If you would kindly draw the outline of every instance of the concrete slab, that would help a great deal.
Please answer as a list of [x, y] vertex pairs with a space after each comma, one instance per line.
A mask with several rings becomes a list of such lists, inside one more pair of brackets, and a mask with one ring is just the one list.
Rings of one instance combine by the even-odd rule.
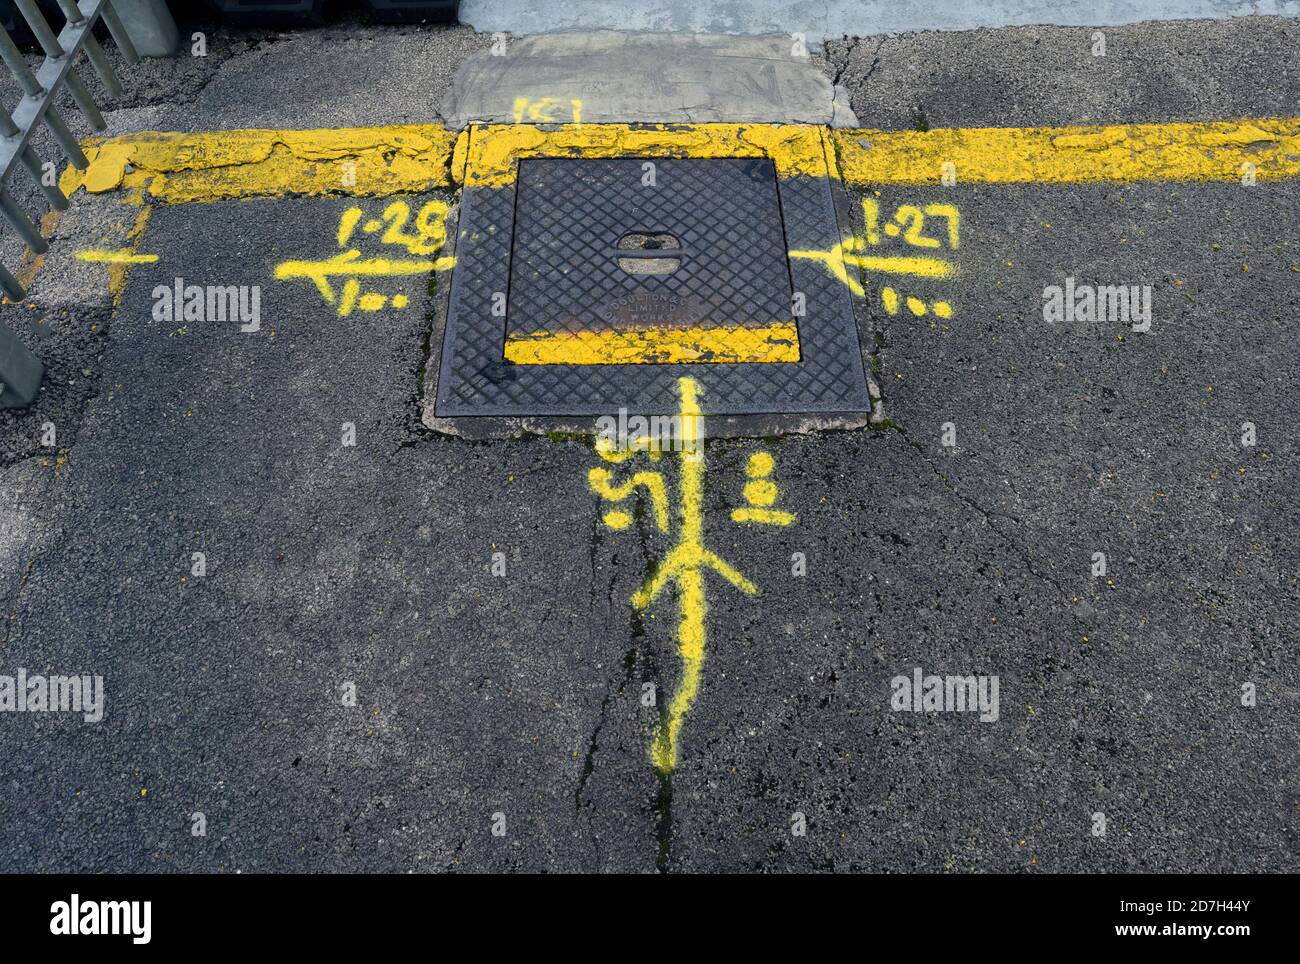
[[467, 59], [456, 72], [440, 112], [447, 124], [458, 129], [472, 122], [601, 123], [648, 123], [757, 122], [855, 125], [847, 100], [813, 62], [804, 46], [786, 37], [728, 37], [708, 35], [631, 34], [612, 30], [589, 33], [565, 33], [502, 42]]

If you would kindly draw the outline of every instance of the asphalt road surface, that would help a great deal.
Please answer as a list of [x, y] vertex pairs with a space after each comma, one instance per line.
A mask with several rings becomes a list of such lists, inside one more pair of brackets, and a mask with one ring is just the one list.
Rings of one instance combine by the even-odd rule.
[[[677, 768], [664, 775], [648, 756], [664, 704], [679, 681], [678, 600], [668, 593], [639, 616], [628, 601], [673, 544], [645, 511], [621, 531], [606, 526], [587, 474], [602, 463], [587, 440], [560, 436], [474, 443], [428, 431], [419, 419], [430, 316], [445, 275], [390, 283], [386, 307], [340, 315], [307, 280], [272, 281], [277, 264], [329, 255], [345, 199], [284, 198], [156, 207], [137, 246], [160, 259], [131, 269], [119, 306], [52, 273], [32, 308], [5, 305], [2, 317], [50, 359], [48, 387], [30, 412], [0, 414], [0, 672], [102, 674], [105, 717], [92, 725], [70, 714], [0, 713], [0, 869], [96, 871], [1296, 871], [1297, 835], [1300, 412], [1295, 299], [1300, 279], [1300, 186], [1281, 184], [959, 185], [942, 195], [962, 212], [958, 279], [899, 293], [953, 305], [948, 319], [866, 300], [886, 421], [869, 429], [709, 442], [701, 501], [707, 545], [757, 586], [754, 596], [707, 575], [707, 639], [700, 689], [683, 722]], [[1145, 25], [1108, 32], [1114, 56], [1086, 85], [1078, 81], [1091, 31], [1028, 29], [833, 43], [824, 69], [848, 87], [863, 124], [885, 128], [1211, 119], [1300, 113], [1295, 22], [1253, 17], [1228, 24]], [[414, 71], [457, 61], [487, 40], [466, 32], [370, 31], [282, 106], [253, 67], [279, 57], [305, 62], [330, 39], [310, 32], [257, 43], [216, 34], [200, 90], [169, 105], [167, 67], [154, 65], [144, 103], [110, 116], [114, 131], [435, 121], [436, 83], [352, 88], [345, 111], [334, 97], [348, 58], [405, 48]], [[261, 330], [155, 318], [156, 287], [175, 282], [261, 287]], [[998, 677], [997, 715], [896, 711], [893, 678], [921, 673]], [[1043, 320], [1046, 288], [1081, 284], [1150, 286], [1150, 322]], [[751, 455], [767, 452], [788, 527], [734, 524]], [[938, 190], [888, 187], [867, 196], [884, 211], [936, 201]], [[1239, 80], [1254, 62], [1272, 65], [1258, 85]], [[46, 420], [61, 432], [53, 450], [38, 443]], [[1033, 79], [998, 67], [1016, 57]], [[682, 468], [664, 457], [670, 486]]]

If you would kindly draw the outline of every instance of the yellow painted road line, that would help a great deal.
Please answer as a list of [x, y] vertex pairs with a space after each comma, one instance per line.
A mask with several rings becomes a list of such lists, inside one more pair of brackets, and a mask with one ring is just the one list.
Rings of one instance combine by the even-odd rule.
[[341, 195], [372, 196], [422, 192], [453, 184], [451, 162], [458, 133], [433, 124], [400, 126], [309, 130], [241, 130], [195, 133], [143, 133], [102, 140], [92, 138], [83, 143], [90, 165], [84, 173], [69, 167], [60, 182], [66, 194], [81, 186], [93, 194], [118, 190], [147, 191], [148, 197], [170, 203], [205, 202], [236, 198], [294, 195]]
[[545, 130], [534, 125], [485, 125], [474, 127], [469, 142], [464, 186], [498, 188], [514, 184], [519, 159], [534, 157], [616, 158], [621, 157], [668, 158], [728, 158], [759, 157], [772, 159], [779, 177], [809, 176], [823, 177], [829, 174], [821, 127], [808, 125], [724, 124], [631, 126], [620, 124], [571, 124]]
[[1011, 183], [1059, 183], [1236, 180], [1252, 165], [1254, 177], [1265, 182], [1300, 176], [1300, 118], [1256, 118], [1220, 122], [1024, 128], [968, 128], [916, 131], [831, 130], [809, 125], [732, 124], [666, 125], [569, 124], [544, 130], [534, 125], [482, 125], [460, 133], [432, 124], [307, 130], [242, 130], [189, 133], [148, 132], [107, 139], [90, 138], [83, 145], [91, 164], [85, 173], [69, 167], [60, 182], [66, 194], [81, 186], [93, 194], [121, 190], [171, 203], [206, 202], [235, 198], [304, 195], [383, 196], [457, 186], [500, 187], [513, 183], [518, 159], [529, 157], [768, 157], [782, 177], [829, 176], [857, 186], [938, 183], [947, 163], [958, 182]]
[[653, 764], [661, 773], [671, 772], [677, 765], [679, 736], [686, 717], [698, 694], [705, 654], [707, 605], [705, 595], [704, 570], [710, 568], [744, 593], [756, 596], [758, 587], [703, 545], [703, 510], [704, 446], [699, 431], [701, 416], [697, 398], [698, 386], [692, 378], [680, 378], [679, 382], [680, 402], [679, 417], [682, 428], [683, 448], [678, 452], [680, 467], [679, 541], [661, 563], [656, 573], [632, 596], [632, 605], [639, 610], [645, 610], [671, 582], [678, 588], [679, 612], [677, 642], [682, 664], [682, 675], [652, 743], [650, 753]]
[[884, 273], [943, 279], [955, 276], [958, 270], [955, 264], [941, 259], [917, 256], [880, 256], [845, 253], [860, 249], [864, 245], [861, 239], [851, 238], [826, 250], [792, 250], [788, 252], [788, 257], [820, 261], [857, 296], [865, 294], [863, 288], [847, 271], [846, 265], [853, 265], [864, 270]]
[[[390, 278], [419, 276], [453, 269], [457, 260], [453, 257], [398, 259], [376, 257], [362, 259], [359, 249], [350, 249], [329, 258], [313, 260], [288, 260], [277, 265], [273, 274], [276, 280], [306, 279], [312, 281], [327, 304], [337, 305], [339, 317], [347, 317], [355, 306], [367, 311], [379, 310], [390, 304], [399, 309], [409, 306], [409, 297], [403, 293], [395, 294], [390, 301], [388, 295], [375, 292], [362, 292], [360, 278]], [[342, 288], [337, 297], [331, 285], [331, 279], [342, 279]]]
[[788, 257], [814, 260], [822, 262], [835, 277], [847, 286], [854, 295], [862, 297], [865, 293], [859, 281], [848, 273], [844, 251], [847, 244], [860, 244], [860, 240], [851, 238], [835, 245], [827, 250], [788, 250]]
[[621, 329], [551, 332], [507, 336], [503, 355], [508, 362], [524, 365], [570, 365], [799, 362], [800, 356], [797, 328], [793, 323], [776, 323], [760, 327], [709, 327]]
[[1061, 184], [1068, 183], [1168, 181], [1234, 181], [1251, 174], [1262, 182], [1300, 176], [1300, 117], [1247, 119], [1221, 122], [1142, 124], [1075, 127], [935, 129], [927, 132], [844, 129], [830, 131], [844, 182], [859, 186], [939, 184], [947, 163], [956, 182]]
[[454, 266], [454, 258], [421, 259], [405, 260], [378, 258], [360, 260], [337, 256], [331, 259], [311, 260], [292, 260], [284, 262], [277, 266], [274, 274], [279, 281], [294, 278], [327, 278], [333, 276], [397, 276], [426, 274], [440, 270], [447, 270]]
[[[755, 597], [759, 587], [705, 545], [704, 493], [705, 457], [703, 416], [699, 404], [700, 387], [690, 376], [677, 379], [680, 403], [672, 440], [661, 435], [613, 438], [602, 431], [594, 449], [604, 462], [617, 465], [642, 452], [657, 461], [661, 448], [672, 448], [678, 460], [677, 541], [630, 600], [636, 610], [645, 612], [668, 587], [675, 587], [678, 610], [675, 638], [682, 665], [680, 677], [668, 706], [664, 708], [650, 748], [651, 762], [662, 773], [671, 773], [678, 763], [680, 734], [688, 714], [699, 693], [707, 644], [706, 627], [707, 608], [705, 574], [709, 570], [743, 593]], [[770, 478], [776, 461], [768, 451], [752, 452], [746, 467], [745, 507], [732, 510], [732, 521], [783, 526], [794, 524], [795, 514], [771, 508], [781, 493]], [[598, 466], [588, 471], [589, 488], [607, 502], [621, 503], [643, 490], [649, 496], [660, 531], [669, 531], [668, 488], [661, 471], [640, 471], [618, 484], [611, 470]], [[605, 512], [601, 520], [609, 528], [622, 531], [632, 525], [633, 515], [622, 508]]]
[[775, 510], [741, 507], [732, 510], [731, 517], [733, 521], [743, 523], [757, 523], [783, 526], [793, 524], [796, 518], [795, 514], [782, 510]]
[[121, 264], [135, 264], [154, 263], [159, 260], [159, 256], [155, 254], [137, 254], [130, 250], [110, 251], [86, 250], [77, 252], [75, 256], [78, 260], [94, 263]]
[[878, 256], [843, 254], [843, 260], [847, 263], [855, 265], [865, 270], [893, 274], [910, 275], [920, 277], [949, 278], [957, 274], [957, 268], [953, 263], [934, 258], [907, 256]]
[[133, 222], [126, 239], [128, 246], [117, 250], [95, 249], [75, 252], [74, 257], [84, 262], [105, 264], [107, 268], [109, 294], [114, 305], [119, 305], [126, 286], [130, 267], [140, 264], [153, 264], [159, 261], [159, 255], [138, 253], [136, 249], [145, 232], [153, 209], [147, 204], [139, 203]]
[[[644, 489], [650, 499], [656, 523], [660, 531], [667, 531], [669, 527], [669, 507], [665, 484], [661, 475], [653, 472], [638, 472], [620, 486], [611, 482], [612, 474], [609, 470], [597, 467], [590, 470], [588, 474], [589, 487], [607, 501], [618, 502], [624, 500], [639, 488]], [[623, 528], [631, 521], [631, 517], [621, 512], [613, 519], [612, 528]], [[608, 513], [604, 520], [608, 526], [612, 524]]]

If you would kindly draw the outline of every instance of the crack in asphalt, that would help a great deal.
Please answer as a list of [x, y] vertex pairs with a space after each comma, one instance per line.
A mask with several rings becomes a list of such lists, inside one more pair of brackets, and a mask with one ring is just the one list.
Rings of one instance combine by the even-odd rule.
[[880, 54], [888, 38], [882, 36], [872, 56], [873, 58], [872, 63], [863, 75], [860, 83], [865, 84], [876, 70], [880, 63]]
[[[591, 733], [579, 778], [574, 794], [574, 804], [575, 814], [582, 812], [582, 797], [588, 781], [594, 770], [594, 756], [598, 747], [599, 736], [606, 722], [609, 705], [615, 694], [615, 677], [611, 674], [607, 681], [606, 691], [602, 699], [597, 721]], [[596, 555], [599, 544], [599, 516], [593, 513], [593, 523], [591, 561], [592, 602], [595, 603], [596, 571]], [[611, 573], [606, 594], [606, 615], [612, 614], [614, 607], [614, 593], [617, 580], [617, 568], [618, 556], [616, 552], [611, 561]], [[626, 678], [617, 691], [621, 693], [626, 684]]]
[[[843, 63], [838, 66], [832, 79], [832, 85], [839, 85], [842, 78], [848, 67], [851, 62], [853, 54], [859, 45], [861, 38], [850, 38], [847, 42], [847, 46], [844, 51], [844, 58]], [[828, 60], [831, 60], [830, 45], [828, 42], [826, 45]]]
[[[1071, 618], [1081, 626], [1088, 626], [1073, 609], [1073, 594], [1068, 591], [1051, 575], [1040, 571], [1035, 565], [1029, 551], [992, 521], [1000, 515], [985, 509], [968, 496], [964, 495], [938, 467], [922, 445], [910, 437], [902, 426], [894, 424], [890, 426], [919, 456], [952, 495], [983, 518], [990, 529], [1020, 556], [1030, 574], [1055, 589], [1065, 603]], [[1007, 514], [1000, 514], [1005, 518], [1015, 518]]]
[[[624, 654], [622, 679], [615, 673], [609, 675], [597, 720], [592, 730], [574, 796], [575, 815], [584, 812], [583, 796], [594, 770], [600, 737], [609, 719], [609, 710], [615, 699], [622, 696], [633, 681], [636, 669], [642, 659], [642, 644], [645, 632], [640, 612], [633, 610], [629, 625], [629, 645]], [[661, 872], [666, 872], [671, 853], [672, 820], [671, 809], [671, 775], [660, 774], [651, 808], [654, 817], [656, 845], [656, 867]], [[637, 533], [636, 549], [640, 552], [643, 580], [649, 578], [654, 567], [649, 546], [650, 536], [644, 504], [638, 498], [632, 512], [633, 524], [630, 528]], [[606, 613], [603, 625], [607, 625], [618, 606], [617, 588], [619, 553], [611, 557], [611, 573], [606, 591]], [[601, 524], [599, 511], [594, 511], [590, 553], [592, 602], [596, 601], [596, 559], [600, 542]], [[600, 867], [601, 855], [599, 837], [595, 837], [596, 863]], [[652, 659], [648, 668], [655, 675]], [[588, 816], [588, 828], [592, 825]]]

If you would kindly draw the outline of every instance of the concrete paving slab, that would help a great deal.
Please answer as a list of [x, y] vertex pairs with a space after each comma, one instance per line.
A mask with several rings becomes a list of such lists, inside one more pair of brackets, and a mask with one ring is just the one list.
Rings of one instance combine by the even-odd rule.
[[654, 123], [753, 122], [825, 124], [850, 122], [847, 101], [816, 66], [804, 45], [784, 37], [751, 38], [694, 34], [631, 34], [614, 30], [541, 36], [507, 41], [469, 57], [456, 72], [440, 113], [448, 124], [459, 129], [472, 122], [523, 123]]

